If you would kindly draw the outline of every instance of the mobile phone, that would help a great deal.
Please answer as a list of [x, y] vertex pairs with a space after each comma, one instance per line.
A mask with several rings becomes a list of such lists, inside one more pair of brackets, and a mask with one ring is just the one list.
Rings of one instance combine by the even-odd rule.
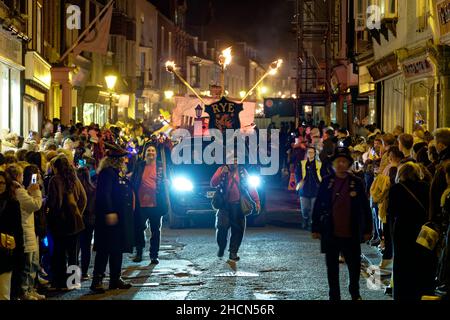
[[33, 174], [31, 180], [31, 184], [37, 184], [37, 174]]
[[85, 167], [86, 165], [86, 159], [81, 159], [79, 160], [78, 161], [78, 165], [81, 167]]

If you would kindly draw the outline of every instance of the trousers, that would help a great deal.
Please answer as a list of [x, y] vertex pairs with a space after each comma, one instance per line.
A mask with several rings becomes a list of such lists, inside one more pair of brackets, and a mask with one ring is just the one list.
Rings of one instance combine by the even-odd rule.
[[232, 203], [228, 205], [226, 210], [219, 210], [216, 217], [216, 238], [219, 248], [223, 250], [226, 248], [228, 241], [228, 236], [231, 229], [231, 234], [229, 248], [229, 252], [232, 254], [237, 254], [241, 245], [244, 236], [246, 225], [246, 218], [242, 211], [239, 203]]

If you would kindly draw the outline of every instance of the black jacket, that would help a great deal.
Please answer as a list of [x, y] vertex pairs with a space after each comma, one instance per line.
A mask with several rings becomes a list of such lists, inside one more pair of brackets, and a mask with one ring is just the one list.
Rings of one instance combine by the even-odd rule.
[[[111, 167], [106, 167], [99, 173], [96, 192], [95, 213], [95, 231], [94, 235], [95, 239], [95, 250], [109, 253], [114, 252], [132, 252], [132, 248], [134, 244], [134, 230], [133, 207], [133, 192], [131, 184], [127, 178], [120, 176], [119, 170]], [[118, 214], [118, 224], [114, 226], [110, 226], [106, 225], [106, 214], [114, 213]]]
[[[333, 241], [334, 228], [333, 223], [332, 200], [333, 188], [335, 180], [335, 175], [324, 177], [320, 185], [318, 195], [315, 204], [312, 219], [312, 233], [321, 233], [321, 248], [323, 253], [327, 253], [327, 248], [330, 242]], [[351, 204], [351, 224], [353, 239], [359, 243], [364, 242], [364, 235], [372, 233], [372, 216], [369, 201], [366, 195], [362, 180], [351, 174], [350, 175], [350, 194], [352, 199]]]
[[12, 252], [6, 250], [0, 249], [0, 274], [12, 271], [15, 264], [19, 262], [19, 258], [23, 253], [24, 249], [23, 240], [23, 231], [21, 221], [21, 214], [19, 202], [12, 200], [0, 200], [0, 232], [15, 237], [16, 247]]
[[[165, 192], [166, 187], [164, 178], [163, 173], [163, 166], [161, 161], [157, 161], [157, 182], [156, 199], [158, 211], [162, 216], [167, 214], [168, 208]], [[139, 189], [141, 185], [142, 179], [146, 164], [146, 161], [141, 160], [136, 163], [131, 179], [131, 184], [133, 188], [135, 194], [136, 200], [136, 213], [140, 211]]]
[[429, 216], [429, 220], [434, 222], [440, 225], [442, 222], [442, 213], [440, 203], [441, 197], [447, 186], [446, 178], [445, 167], [450, 161], [450, 147], [448, 147], [439, 154], [439, 164], [436, 168], [435, 174], [431, 184], [430, 193], [430, 201]]

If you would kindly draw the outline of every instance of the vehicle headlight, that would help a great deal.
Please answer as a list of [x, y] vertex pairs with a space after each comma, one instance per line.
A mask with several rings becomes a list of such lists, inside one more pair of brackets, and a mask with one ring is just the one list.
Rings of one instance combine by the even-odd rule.
[[254, 188], [258, 188], [260, 186], [261, 182], [260, 176], [252, 175], [248, 177], [248, 182], [249, 186], [253, 187]]
[[178, 177], [174, 179], [173, 178], [172, 184], [174, 189], [178, 191], [186, 192], [194, 190], [193, 189], [193, 185], [191, 181], [186, 178], [182, 177]]

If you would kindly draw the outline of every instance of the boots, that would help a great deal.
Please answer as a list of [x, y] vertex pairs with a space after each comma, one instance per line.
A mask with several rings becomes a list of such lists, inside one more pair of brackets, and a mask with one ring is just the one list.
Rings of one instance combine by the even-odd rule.
[[120, 278], [116, 280], [110, 280], [109, 289], [112, 290], [117, 289], [121, 289], [126, 290], [131, 288], [132, 286], [130, 283], [126, 282], [121, 278]]
[[133, 262], [138, 263], [142, 262], [142, 258], [143, 250], [142, 248], [137, 248], [136, 251], [136, 255], [133, 260]]
[[102, 294], [105, 293], [105, 289], [103, 285], [103, 277], [94, 275], [93, 280], [91, 284], [90, 289], [94, 292], [98, 294]]

